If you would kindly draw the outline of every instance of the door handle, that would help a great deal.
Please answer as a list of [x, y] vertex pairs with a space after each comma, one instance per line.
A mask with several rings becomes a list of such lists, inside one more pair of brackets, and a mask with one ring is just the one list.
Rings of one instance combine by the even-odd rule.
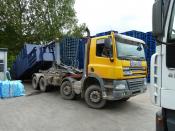
[[94, 72], [94, 68], [92, 67], [90, 68], [91, 72]]

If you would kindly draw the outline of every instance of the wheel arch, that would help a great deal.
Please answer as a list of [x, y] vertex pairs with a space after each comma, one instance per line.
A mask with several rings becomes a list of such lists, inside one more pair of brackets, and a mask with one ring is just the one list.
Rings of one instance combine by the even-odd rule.
[[83, 79], [82, 82], [82, 92], [81, 90], [82, 94], [82, 97], [84, 97], [86, 89], [91, 85], [99, 85], [103, 92], [105, 89], [104, 88], [104, 84], [103, 79], [99, 77], [95, 74], [89, 74], [89, 76]]
[[74, 83], [72, 82], [77, 81], [73, 78], [69, 77], [65, 77], [61, 82], [61, 86], [65, 81], [69, 81], [70, 83]]

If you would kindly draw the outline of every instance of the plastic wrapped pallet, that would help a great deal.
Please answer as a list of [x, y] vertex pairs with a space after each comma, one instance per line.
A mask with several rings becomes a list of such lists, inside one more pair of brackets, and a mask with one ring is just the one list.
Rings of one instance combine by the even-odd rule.
[[3, 98], [16, 97], [25, 95], [25, 92], [23, 84], [22, 85], [21, 81], [0, 81], [0, 97]]
[[6, 98], [10, 97], [10, 88], [9, 81], [1, 81], [0, 94], [1, 98]]
[[22, 81], [10, 81], [10, 88], [11, 92], [10, 92], [12, 97], [14, 97], [23, 96], [25, 92], [24, 87], [24, 85], [20, 82]]

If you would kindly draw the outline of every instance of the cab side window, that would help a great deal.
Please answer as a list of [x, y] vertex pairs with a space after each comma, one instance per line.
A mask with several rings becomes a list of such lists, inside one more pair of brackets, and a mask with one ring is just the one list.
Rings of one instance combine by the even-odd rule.
[[108, 57], [112, 56], [112, 48], [110, 47], [111, 43], [109, 46], [109, 41], [112, 41], [108, 38], [106, 39], [98, 39], [96, 43], [96, 56], [101, 57]]

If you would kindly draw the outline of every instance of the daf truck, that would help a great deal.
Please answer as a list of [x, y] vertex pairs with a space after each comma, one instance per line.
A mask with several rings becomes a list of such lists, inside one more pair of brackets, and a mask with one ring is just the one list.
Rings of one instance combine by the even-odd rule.
[[145, 58], [144, 48], [145, 44], [144, 41], [117, 33], [113, 31], [105, 35], [99, 36], [90, 37], [90, 33], [88, 29], [87, 30], [88, 34], [85, 54], [84, 67], [83, 71], [78, 70], [74, 68], [69, 67], [60, 63], [56, 63], [53, 67], [48, 70], [42, 71], [38, 73], [34, 73], [32, 83], [34, 89], [39, 89], [44, 92], [48, 90], [48, 87], [52, 85], [60, 87], [60, 93], [62, 98], [70, 100], [75, 98], [76, 95], [79, 95], [86, 100], [87, 105], [93, 108], [101, 108], [105, 106], [107, 100], [120, 100], [125, 101], [129, 99], [130, 97], [138, 95], [145, 92], [147, 88], [146, 86], [147, 64]]

